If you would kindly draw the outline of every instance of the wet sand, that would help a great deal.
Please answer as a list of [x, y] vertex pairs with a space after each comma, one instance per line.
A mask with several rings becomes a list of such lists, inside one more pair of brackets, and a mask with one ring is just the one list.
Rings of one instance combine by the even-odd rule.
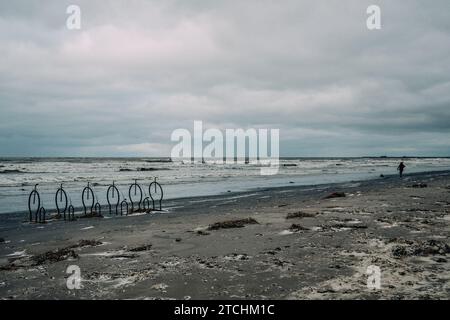
[[[0, 298], [7, 299], [450, 299], [450, 171], [406, 176], [401, 180], [396, 176], [367, 181], [312, 187], [290, 187], [235, 194], [172, 201], [164, 205], [171, 207], [168, 211], [134, 216], [80, 219], [74, 222], [52, 221], [45, 224], [22, 223], [17, 216], [4, 215], [0, 216]], [[81, 271], [82, 289], [70, 291], [66, 285], [68, 275], [65, 271], [69, 265], [78, 265]], [[381, 273], [381, 290], [367, 289], [367, 268], [371, 265], [379, 266]], [[335, 192], [346, 197], [325, 198]]]

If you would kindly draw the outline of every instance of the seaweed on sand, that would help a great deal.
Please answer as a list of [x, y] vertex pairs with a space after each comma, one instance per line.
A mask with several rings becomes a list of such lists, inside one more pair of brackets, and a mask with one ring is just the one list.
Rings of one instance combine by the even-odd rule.
[[227, 220], [229, 221], [218, 222], [213, 224], [208, 227], [208, 230], [229, 229], [230, 228], [239, 228], [243, 227], [248, 224], [258, 224], [258, 223], [255, 219], [251, 218], [245, 218], [247, 219]]
[[392, 248], [392, 255], [397, 258], [409, 256], [417, 256], [440, 255], [445, 255], [450, 253], [450, 247], [446, 242], [438, 241], [433, 239], [431, 240], [415, 242], [411, 241], [406, 241], [406, 245], [402, 245], [396, 246]]
[[289, 229], [289, 230], [293, 232], [304, 231], [309, 230], [308, 228], [304, 227], [299, 224], [292, 224]]
[[330, 199], [335, 198], [346, 197], [346, 196], [344, 192], [334, 192], [324, 197], [324, 199]]
[[142, 245], [128, 250], [128, 251], [133, 252], [138, 252], [147, 251], [151, 249], [152, 245], [150, 244], [146, 245]]
[[317, 214], [310, 213], [300, 211], [296, 212], [292, 212], [287, 214], [286, 219], [300, 218], [315, 217], [316, 215]]
[[[102, 244], [102, 242], [95, 240], [81, 240], [77, 243], [60, 249], [51, 250], [34, 256], [27, 256], [10, 258], [8, 264], [0, 266], [0, 270], [5, 271], [13, 271], [22, 268], [26, 268], [32, 266], [37, 266], [42, 265], [48, 263], [53, 263], [66, 260], [70, 258], [76, 259], [79, 257], [74, 249], [86, 247], [90, 247], [97, 246]], [[18, 265], [16, 262], [23, 263]]]
[[32, 258], [34, 265], [41, 265], [47, 263], [53, 263], [61, 261], [66, 260], [70, 258], [78, 259], [78, 254], [72, 249], [67, 248], [63, 248], [61, 249], [57, 249], [52, 251], [48, 251], [44, 253], [34, 256]]
[[101, 241], [93, 240], [83, 240], [83, 239], [78, 242], [78, 243], [68, 247], [67, 248], [71, 249], [85, 247], [91, 247], [101, 245], [102, 243]]

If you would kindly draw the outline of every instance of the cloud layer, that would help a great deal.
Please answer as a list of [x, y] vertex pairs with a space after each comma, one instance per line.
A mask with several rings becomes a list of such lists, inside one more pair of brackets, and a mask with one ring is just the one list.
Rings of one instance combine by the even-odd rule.
[[146, 1], [142, 0], [100, 1], [77, 1], [82, 11], [82, 29], [70, 32], [65, 25], [68, 1], [16, 1], [0, 3], [0, 155], [35, 156], [55, 155], [68, 156], [169, 156], [171, 147], [170, 134], [176, 128], [192, 129], [193, 120], [203, 120], [206, 127], [229, 128], [280, 128], [281, 156], [450, 155], [450, 2], [438, 0], [428, 3], [421, 1], [377, 1], [382, 13], [382, 30], [370, 32], [366, 27], [366, 9], [373, 1], [358, 0], [340, 1], [267, 1]]

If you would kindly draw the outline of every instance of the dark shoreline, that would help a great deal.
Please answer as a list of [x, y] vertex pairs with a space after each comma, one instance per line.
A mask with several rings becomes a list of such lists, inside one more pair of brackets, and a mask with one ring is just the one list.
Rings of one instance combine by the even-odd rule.
[[[187, 201], [195, 201], [199, 202], [204, 201], [211, 201], [215, 199], [218, 201], [233, 197], [244, 196], [258, 192], [258, 193], [263, 192], [263, 193], [275, 191], [290, 190], [299, 191], [306, 190], [329, 189], [333, 188], [340, 189], [340, 186], [357, 183], [364, 185], [381, 184], [389, 182], [400, 183], [409, 179], [414, 179], [423, 177], [434, 176], [450, 175], [450, 170], [442, 170], [438, 171], [433, 171], [417, 172], [406, 174], [403, 179], [399, 179], [398, 174], [388, 174], [383, 177], [376, 177], [371, 179], [355, 180], [351, 180], [346, 182], [328, 183], [309, 185], [298, 185], [292, 184], [284, 186], [272, 187], [261, 187], [243, 191], [233, 192], [225, 192], [221, 194], [203, 196], [181, 197], [173, 198], [169, 200], [164, 200], [163, 208], [177, 207]], [[29, 214], [28, 210], [4, 213], [0, 214], [0, 227], [5, 220], [15, 220], [19, 219], [21, 221]], [[104, 215], [110, 216], [106, 213], [108, 208], [108, 204], [101, 204]], [[76, 214], [81, 215], [83, 207], [78, 205], [75, 209]], [[51, 215], [55, 214], [55, 209], [49, 211]]]

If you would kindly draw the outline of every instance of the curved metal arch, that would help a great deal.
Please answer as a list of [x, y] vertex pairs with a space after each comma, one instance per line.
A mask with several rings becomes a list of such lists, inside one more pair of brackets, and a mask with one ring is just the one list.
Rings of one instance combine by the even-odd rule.
[[126, 199], [124, 199], [121, 203], [120, 205], [121, 209], [121, 216], [123, 216], [123, 208], [125, 204], [126, 207], [126, 215], [128, 215], [129, 209], [128, 203]]
[[142, 203], [143, 205], [143, 209], [147, 212], [151, 211], [150, 197], [145, 197]]
[[36, 202], [36, 198], [37, 198], [38, 204], [36, 211], [34, 213], [35, 216], [37, 217], [41, 207], [41, 202], [39, 193], [37, 190], [37, 188], [38, 184], [36, 184], [34, 188], [31, 192], [28, 199], [29, 218], [29, 221], [32, 222], [33, 220], [33, 211], [31, 208], [31, 200], [33, 197], [33, 204], [37, 203]]
[[139, 197], [138, 206], [138, 210], [141, 210], [141, 205], [143, 197], [143, 192], [141, 186], [137, 183], [137, 179], [136, 178], [134, 183], [130, 185], [128, 194], [131, 204], [131, 211], [134, 212], [135, 202], [133, 201], [132, 194], [132, 190], [134, 186], [134, 194], [136, 197], [139, 190]]
[[39, 221], [37, 221], [37, 215], [36, 218], [36, 222], [42, 223], [46, 223], [46, 211], [44, 207], [41, 207], [39, 210]]
[[96, 214], [101, 215], [101, 206], [99, 202], [96, 202], [94, 207]]
[[70, 204], [68, 208], [68, 217], [69, 221], [75, 221], [75, 208]]
[[[163, 197], [164, 195], [162, 185], [157, 182], [156, 181], [156, 177], [153, 182], [149, 185], [149, 190], [150, 198], [152, 199], [153, 209], [153, 210], [157, 210], [155, 208], [155, 201], [158, 201], [159, 203], [159, 211], [163, 210], [162, 209], [162, 203]], [[159, 199], [153, 197], [152, 193], [152, 186], [154, 190], [154, 192], [153, 194], [158, 194], [158, 190], [160, 191], [160, 195]]]
[[[66, 220], [66, 213], [68, 206], [68, 199], [66, 191], [63, 188], [63, 183], [62, 185], [61, 183], [60, 188], [58, 188], [55, 194], [55, 202], [58, 216], [60, 216], [62, 211], [64, 217], [64, 220]], [[60, 202], [63, 202], [63, 198], [64, 196], [64, 200], [65, 206], [64, 204], [64, 208], [61, 212], [61, 209], [58, 203], [58, 196], [59, 194]]]
[[91, 194], [92, 198], [92, 202], [90, 206], [90, 212], [92, 215], [95, 203], [95, 196], [93, 190], [90, 186], [90, 184], [88, 181], [88, 185], [83, 189], [82, 194], [82, 202], [84, 210], [84, 215], [88, 214], [87, 213], [87, 207], [85, 201], [85, 193], [87, 196], [87, 200], [89, 200], [89, 197]]
[[[113, 180], [113, 184], [108, 187], [106, 197], [107, 195], [107, 200], [109, 208], [109, 214], [112, 214], [112, 205], [114, 205], [112, 202], [111, 204], [111, 198], [114, 198], [115, 196], [115, 192], [117, 195], [117, 201], [115, 204], [115, 214], [117, 215], [118, 213], [118, 207], [120, 203], [120, 194], [118, 189], [115, 185], [115, 183]], [[111, 192], [111, 196], [110, 198], [110, 194]]]

